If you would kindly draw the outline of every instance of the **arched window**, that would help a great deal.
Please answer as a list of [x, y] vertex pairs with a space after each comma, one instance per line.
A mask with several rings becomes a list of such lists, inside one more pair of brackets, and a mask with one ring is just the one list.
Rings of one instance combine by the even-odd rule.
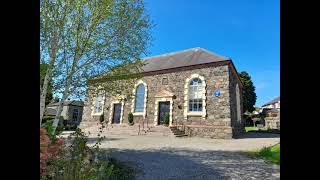
[[98, 95], [95, 102], [95, 113], [102, 113], [103, 107], [103, 96], [102, 95]]
[[143, 84], [139, 84], [137, 87], [136, 91], [135, 104], [134, 112], [142, 112], [144, 111], [144, 107], [145, 93], [145, 86]]
[[203, 108], [203, 87], [202, 82], [199, 78], [195, 78], [191, 80], [189, 84], [189, 94], [188, 92], [189, 100], [189, 112], [202, 112]]

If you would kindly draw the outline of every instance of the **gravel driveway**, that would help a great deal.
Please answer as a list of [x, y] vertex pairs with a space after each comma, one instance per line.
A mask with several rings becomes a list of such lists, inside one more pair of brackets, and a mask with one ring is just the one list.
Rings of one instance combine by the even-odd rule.
[[[250, 158], [242, 154], [242, 151], [254, 150], [266, 146], [272, 145], [280, 142], [280, 136], [273, 134], [250, 133], [238, 139], [225, 140], [219, 139], [197, 138], [198, 137], [186, 138], [177, 138], [172, 135], [168, 129], [159, 127], [151, 129], [148, 133], [137, 134], [136, 127], [129, 127], [121, 128], [119, 127], [110, 128], [103, 134], [108, 137], [102, 143], [101, 148], [107, 149], [110, 155], [134, 168], [136, 174], [135, 179], [157, 180], [164, 179], [175, 179], [179, 180], [190, 179], [200, 180], [225, 179], [280, 179], [280, 167], [257, 159]], [[95, 140], [95, 133], [91, 134], [92, 142]], [[85, 130], [95, 132], [94, 128]]]

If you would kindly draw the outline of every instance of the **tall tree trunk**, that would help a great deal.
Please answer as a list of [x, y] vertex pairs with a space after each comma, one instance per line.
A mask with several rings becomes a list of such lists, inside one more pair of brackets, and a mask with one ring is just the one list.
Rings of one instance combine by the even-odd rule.
[[50, 61], [46, 71], [46, 74], [44, 80], [40, 97], [40, 128], [42, 122], [43, 116], [45, 109], [45, 101], [47, 93], [49, 82], [50, 79], [52, 74], [52, 69], [54, 65], [56, 59], [57, 49], [57, 42], [55, 36], [53, 37], [52, 46], [52, 51], [53, 52], [49, 53], [50, 59]]
[[48, 88], [49, 78], [50, 78], [49, 75], [49, 67], [48, 69], [45, 76], [43, 84], [42, 89], [40, 96], [40, 128], [41, 126], [41, 125], [45, 109], [45, 102]]
[[[61, 115], [64, 105], [64, 103], [68, 96], [69, 92], [70, 84], [71, 84], [71, 80], [68, 80], [61, 100], [59, 103], [58, 109], [56, 114], [55, 119], [59, 120], [58, 121], [57, 126], [59, 123], [59, 122]], [[56, 126], [53, 128], [55, 129], [58, 127]]]
[[69, 94], [69, 90], [73, 79], [72, 80], [72, 75], [74, 72], [76, 64], [76, 62], [74, 59], [72, 66], [69, 76], [67, 76], [66, 80], [66, 84], [62, 98], [60, 102], [59, 103], [58, 109], [56, 114], [55, 118], [58, 122], [57, 124], [53, 124], [55, 125], [54, 129], [54, 133], [59, 123], [60, 118], [64, 105], [65, 100], [68, 98]]

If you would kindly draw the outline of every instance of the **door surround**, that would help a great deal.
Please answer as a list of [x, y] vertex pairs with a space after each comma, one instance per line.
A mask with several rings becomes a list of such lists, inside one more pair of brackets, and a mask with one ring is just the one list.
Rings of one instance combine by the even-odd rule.
[[121, 103], [116, 103], [112, 105], [115, 107], [114, 108], [112, 119], [112, 124], [120, 124], [121, 107]]
[[109, 120], [108, 124], [112, 124], [113, 118], [114, 104], [121, 104], [120, 120], [120, 123], [118, 124], [122, 124], [123, 122], [123, 114], [124, 102], [122, 101], [113, 101], [112, 103], [111, 101], [110, 112], [109, 116]]
[[158, 124], [159, 108], [159, 102], [168, 102], [166, 101], [170, 102], [169, 120], [169, 126], [172, 126], [172, 121], [173, 117], [172, 119], [173, 113], [172, 114], [173, 106], [173, 102], [172, 97], [155, 97], [155, 103], [154, 120], [154, 126], [158, 126], [160, 124]]
[[[166, 111], [165, 112], [169, 113], [170, 109], [170, 103], [171, 102], [167, 101], [162, 102], [164, 101], [159, 101], [158, 106], [159, 106], [158, 111], [159, 115], [158, 116], [158, 125], [163, 125], [165, 124], [164, 121], [161, 120], [161, 116], [162, 118], [161, 113], [162, 112], [161, 109], [162, 109], [165, 110]], [[164, 107], [161, 108], [161, 104], [162, 106], [164, 105], [167, 107], [164, 109]], [[165, 118], [165, 117], [166, 116], [162, 117]]]

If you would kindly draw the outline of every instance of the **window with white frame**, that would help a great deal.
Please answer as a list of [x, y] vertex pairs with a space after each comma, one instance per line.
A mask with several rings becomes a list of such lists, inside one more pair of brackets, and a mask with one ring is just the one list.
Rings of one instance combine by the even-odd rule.
[[203, 90], [202, 82], [199, 78], [195, 78], [191, 80], [189, 84], [189, 89], [188, 94], [189, 98], [189, 112], [202, 112], [203, 108], [202, 107], [203, 97], [202, 97], [204, 88]]
[[134, 112], [143, 112], [144, 110], [145, 93], [145, 86], [143, 84], [139, 84], [137, 87], [136, 91], [135, 102]]
[[74, 109], [73, 112], [72, 119], [73, 121], [77, 121], [78, 119], [79, 113], [79, 109]]
[[95, 111], [93, 112], [98, 113], [102, 113], [103, 105], [103, 96], [102, 95], [98, 95], [95, 102]]

